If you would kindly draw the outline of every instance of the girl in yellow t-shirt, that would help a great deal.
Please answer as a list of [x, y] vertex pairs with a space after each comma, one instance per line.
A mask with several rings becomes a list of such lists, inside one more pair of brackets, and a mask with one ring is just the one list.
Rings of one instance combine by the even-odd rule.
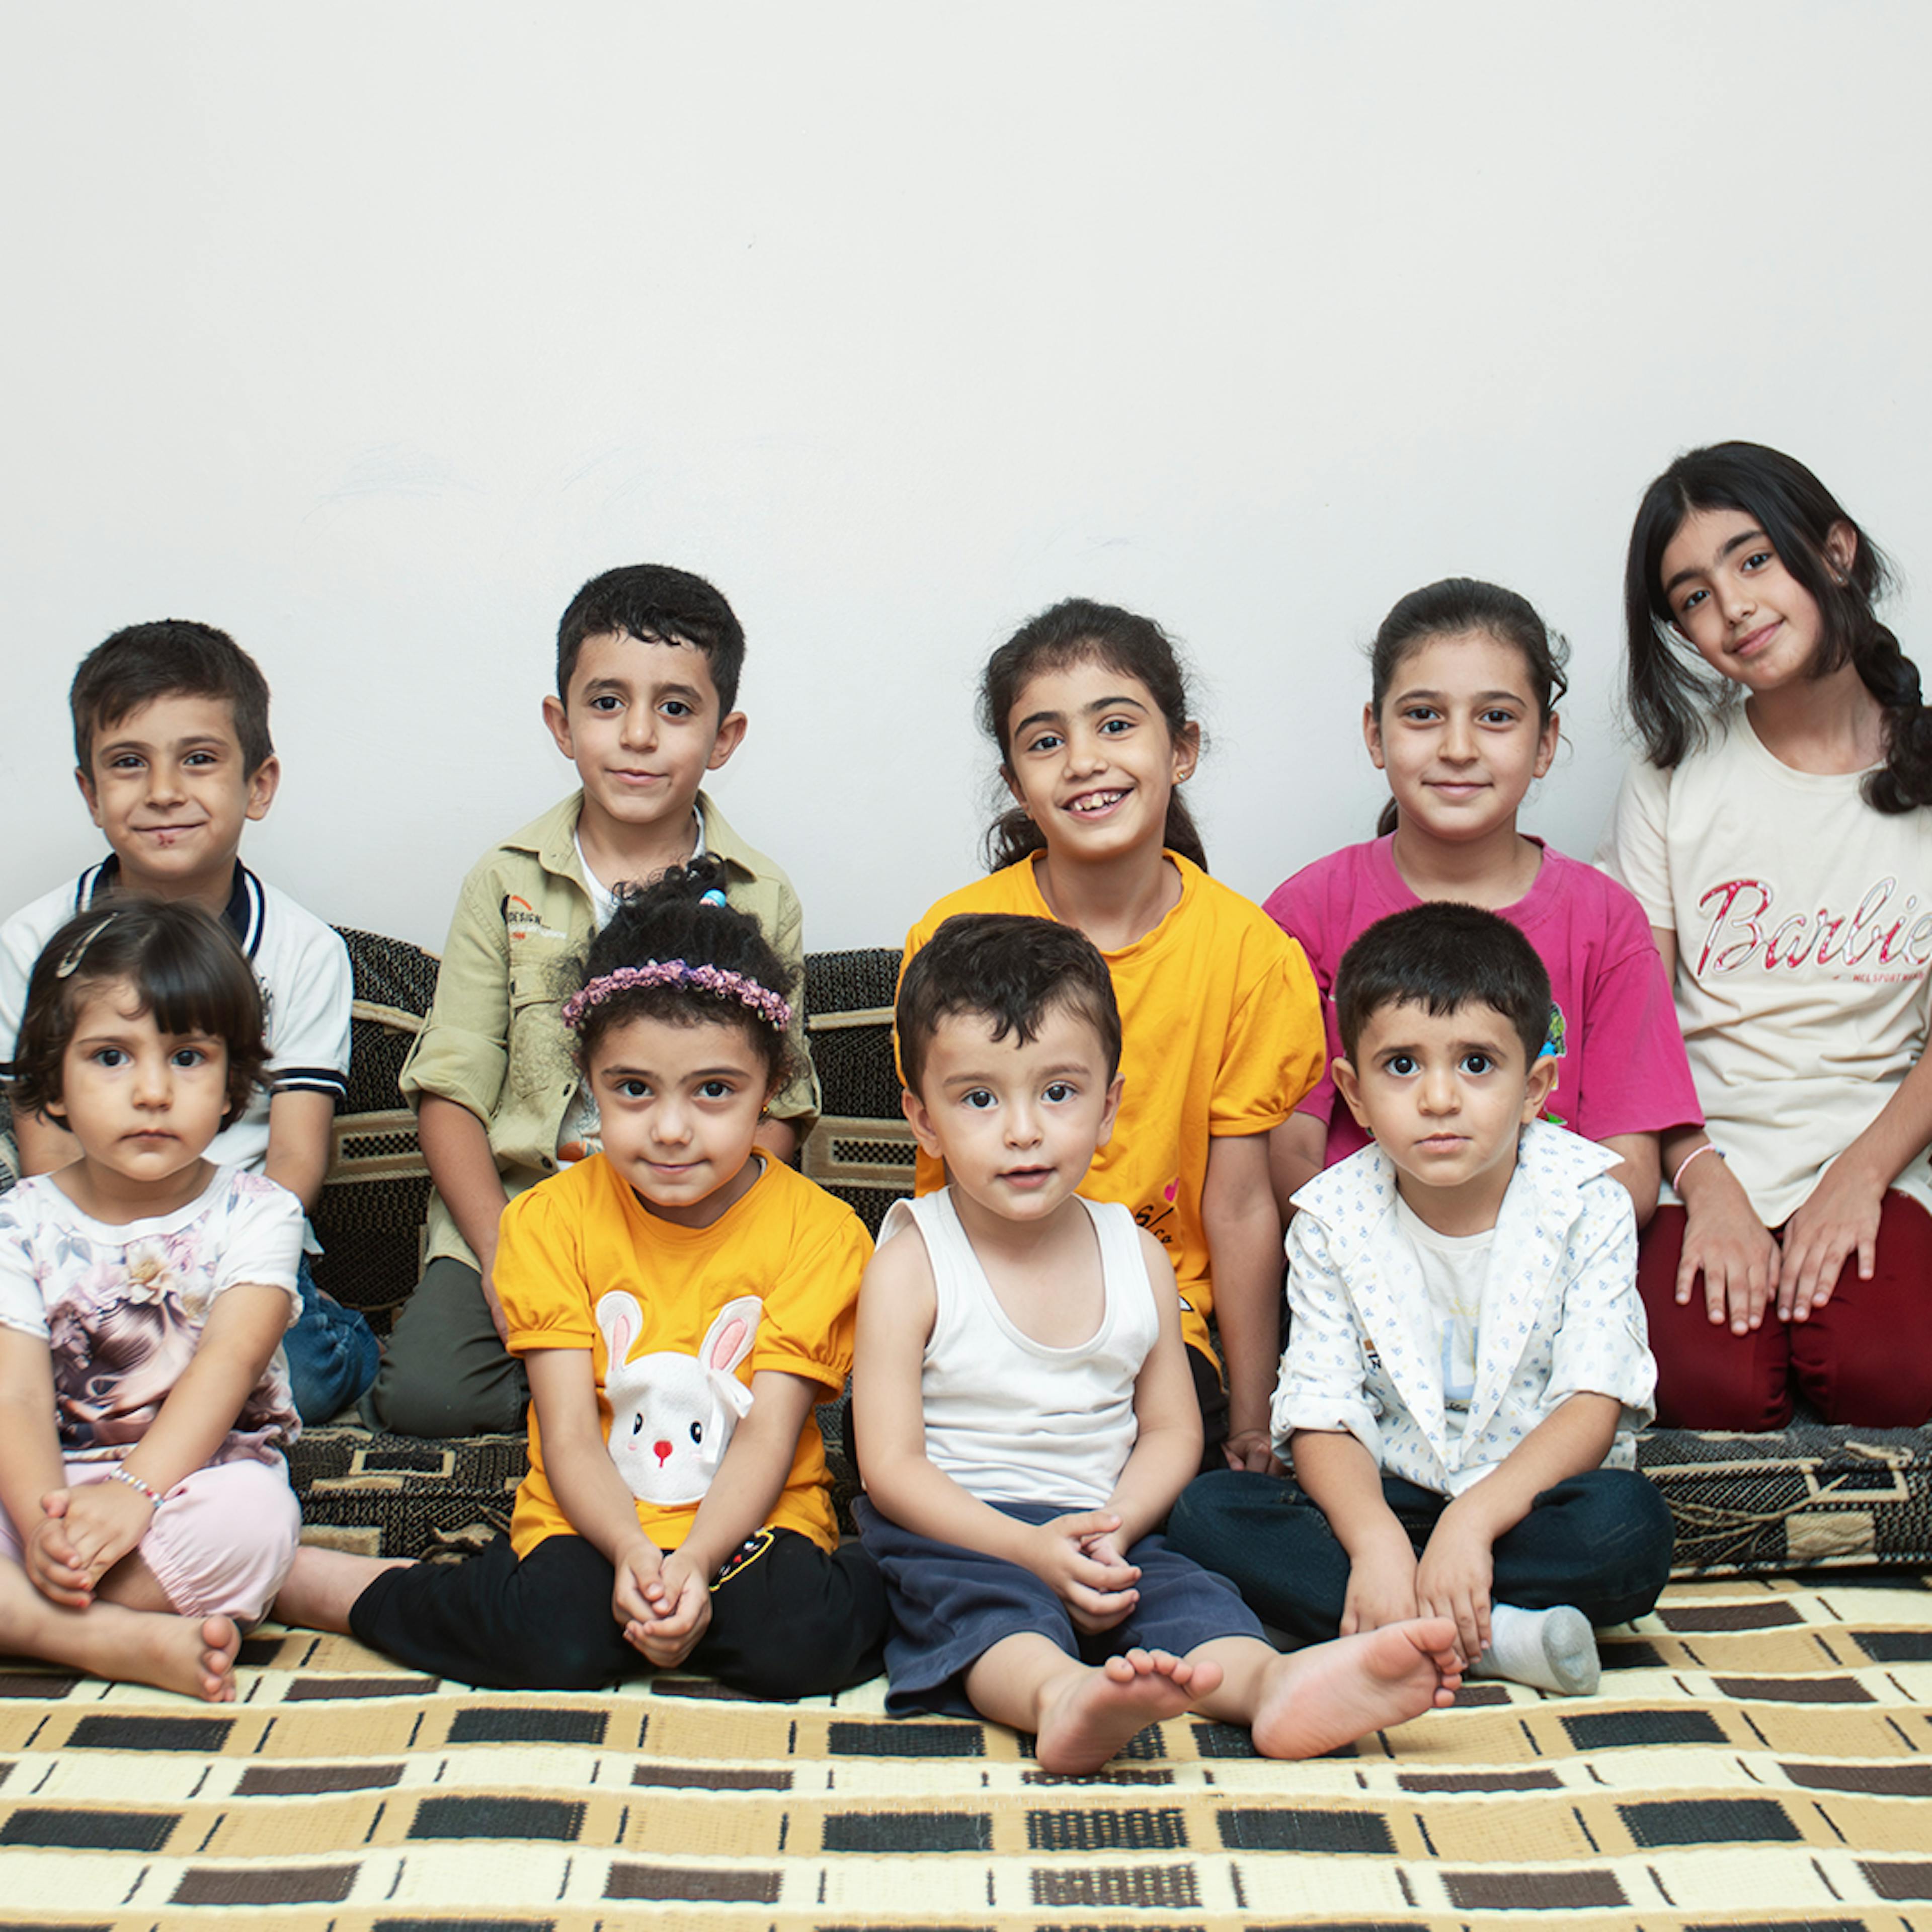
[[[1208, 876], [1203, 846], [1178, 789], [1193, 772], [1201, 746], [1183, 672], [1166, 634], [1151, 620], [1114, 607], [1075, 598], [1036, 616], [992, 656], [983, 677], [981, 711], [1015, 804], [988, 833], [990, 875], [935, 904], [908, 936], [908, 959], [949, 916], [996, 910], [1050, 917], [1080, 929], [1106, 957], [1122, 1017], [1124, 1096], [1112, 1137], [1096, 1157], [1082, 1192], [1126, 1205], [1172, 1260], [1207, 1437], [1207, 1466], [1274, 1469], [1268, 1419], [1280, 1346], [1282, 1230], [1269, 1180], [1268, 1138], [1324, 1070], [1324, 1028], [1314, 982], [1302, 950], [1250, 902]], [[1207, 1324], [1215, 1316], [1228, 1373], [1224, 1397]], [[919, 1191], [943, 1184], [938, 1162], [921, 1159]]]
[[455, 1568], [390, 1564], [305, 1550], [277, 1606], [284, 1619], [347, 1631], [416, 1668], [466, 1682], [505, 1688], [590, 1688], [650, 1668], [688, 1665], [764, 1696], [826, 1694], [877, 1672], [886, 1609], [876, 1567], [860, 1546], [840, 1548], [814, 1405], [839, 1393], [850, 1364], [856, 1292], [872, 1244], [850, 1208], [753, 1147], [764, 1106], [787, 1078], [788, 969], [752, 918], [725, 905], [716, 860], [704, 860], [621, 898], [563, 1012], [600, 1113], [601, 1148], [504, 1209], [495, 1273], [511, 1349], [525, 1360], [532, 1390], [529, 1472], [518, 1492], [510, 1533]]

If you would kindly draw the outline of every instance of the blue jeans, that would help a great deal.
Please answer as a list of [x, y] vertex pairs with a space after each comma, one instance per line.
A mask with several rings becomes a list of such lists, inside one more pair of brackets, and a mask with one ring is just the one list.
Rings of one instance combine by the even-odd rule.
[[[1600, 1468], [1565, 1479], [1539, 1495], [1529, 1513], [1493, 1546], [1492, 1600], [1531, 1610], [1572, 1604], [1595, 1626], [1618, 1623], [1648, 1613], [1667, 1580], [1673, 1540], [1671, 1514], [1654, 1486], [1634, 1471]], [[1328, 1640], [1339, 1634], [1351, 1563], [1321, 1510], [1292, 1480], [1232, 1469], [1196, 1478], [1177, 1500], [1166, 1528], [1169, 1545], [1228, 1578], [1264, 1621], [1307, 1643]], [[1385, 1474], [1383, 1496], [1419, 1555], [1450, 1499]]]
[[378, 1340], [363, 1317], [323, 1293], [316, 1286], [305, 1253], [298, 1265], [298, 1282], [302, 1306], [298, 1321], [284, 1336], [283, 1344], [297, 1412], [306, 1426], [327, 1423], [358, 1400], [374, 1380], [380, 1359]]

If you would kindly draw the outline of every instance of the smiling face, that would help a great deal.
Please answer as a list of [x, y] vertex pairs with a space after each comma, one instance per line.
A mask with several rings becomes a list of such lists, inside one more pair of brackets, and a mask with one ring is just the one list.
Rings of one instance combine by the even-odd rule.
[[718, 694], [704, 652], [694, 646], [607, 632], [584, 640], [572, 674], [568, 704], [550, 695], [544, 699], [544, 719], [560, 750], [576, 765], [585, 790], [581, 827], [586, 842], [608, 851], [622, 851], [662, 832], [682, 833], [705, 773], [724, 766], [742, 738], [746, 722], [741, 712], [720, 717]]
[[[1785, 565], [1759, 522], [1748, 512], [1730, 508], [1689, 512], [1663, 552], [1658, 569], [1664, 597], [1676, 628], [1714, 670], [1756, 694], [1809, 678], [1822, 630], [1817, 602]], [[1855, 542], [1849, 525], [1840, 523], [1828, 534], [1826, 564], [1840, 574], [1849, 568]]]
[[692, 1228], [710, 1226], [747, 1192], [758, 1177], [752, 1144], [771, 1087], [770, 1066], [748, 1026], [721, 1019], [685, 1025], [667, 1020], [640, 1017], [611, 1024], [598, 1036], [588, 1076], [599, 1113], [604, 1155], [652, 1214]]
[[1008, 715], [1008, 761], [1003, 774], [1014, 798], [1042, 832], [1052, 856], [1083, 862], [1111, 858], [1163, 839], [1172, 789], [1192, 774], [1198, 753], [1198, 728], [1190, 723], [1178, 734], [1172, 733], [1154, 698], [1139, 680], [1096, 658], [1086, 658], [1041, 673], [1024, 684]]
[[62, 1099], [49, 1109], [74, 1132], [84, 1156], [70, 1191], [85, 1210], [112, 1222], [165, 1214], [195, 1198], [206, 1182], [203, 1152], [219, 1129], [228, 1104], [226, 1048], [212, 1035], [163, 1034], [130, 982], [116, 979], [92, 988], [79, 1004], [74, 1031], [62, 1057]]
[[970, 1232], [976, 1213], [1006, 1222], [1041, 1224], [1070, 1200], [1112, 1130], [1121, 1090], [1096, 1028], [1070, 1005], [1057, 1002], [1042, 1013], [1035, 1037], [1022, 1043], [1015, 1031], [994, 1040], [991, 1019], [970, 1012], [947, 1015], [933, 1028], [922, 1062], [919, 1093], [903, 1095], [904, 1111], [922, 1149], [945, 1162], [958, 1210]]
[[1460, 844], [1512, 825], [1530, 784], [1547, 770], [1558, 742], [1558, 719], [1544, 720], [1522, 652], [1485, 631], [1427, 638], [1400, 661], [1378, 716], [1372, 706], [1364, 709], [1364, 734], [1371, 758], [1386, 774], [1406, 832]]
[[1401, 1196], [1424, 1221], [1447, 1234], [1477, 1232], [1492, 1226], [1514, 1167], [1518, 1130], [1540, 1113], [1555, 1076], [1556, 1061], [1546, 1056], [1527, 1067], [1521, 1039], [1508, 1017], [1486, 1005], [1472, 1003], [1442, 1016], [1406, 1002], [1382, 1006], [1362, 1026], [1352, 1057], [1335, 1062], [1335, 1082], [1358, 1120], [1394, 1162]]
[[118, 858], [122, 889], [164, 899], [194, 898], [218, 911], [227, 904], [239, 842], [245, 823], [266, 815], [278, 784], [279, 762], [272, 756], [252, 774], [246, 770], [229, 699], [182, 694], [160, 697], [96, 732], [90, 748], [90, 766], [76, 775], [91, 814]]

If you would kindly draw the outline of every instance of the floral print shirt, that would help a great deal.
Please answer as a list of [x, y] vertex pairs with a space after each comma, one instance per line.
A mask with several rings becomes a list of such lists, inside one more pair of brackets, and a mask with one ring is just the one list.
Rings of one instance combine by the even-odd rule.
[[[236, 1168], [218, 1169], [199, 1198], [169, 1215], [115, 1226], [86, 1216], [47, 1175], [26, 1179], [0, 1198], [0, 1325], [46, 1340], [51, 1354], [61, 1453], [73, 1460], [120, 1460], [140, 1441], [194, 1355], [213, 1300], [232, 1285], [254, 1283], [286, 1291], [292, 1324], [301, 1310], [296, 1277], [304, 1228], [301, 1203], [289, 1190], [257, 1174]], [[248, 1458], [272, 1462], [300, 1430], [281, 1349], [278, 1348], [211, 1463]]]

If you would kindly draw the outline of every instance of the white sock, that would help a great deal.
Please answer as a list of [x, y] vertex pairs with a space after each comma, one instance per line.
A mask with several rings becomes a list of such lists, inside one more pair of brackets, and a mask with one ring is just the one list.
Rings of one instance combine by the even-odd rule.
[[1491, 1642], [1469, 1672], [1472, 1676], [1502, 1678], [1562, 1695], [1588, 1695], [1598, 1689], [1601, 1668], [1591, 1626], [1579, 1610], [1566, 1605], [1538, 1612], [1498, 1603], [1491, 1605]]

